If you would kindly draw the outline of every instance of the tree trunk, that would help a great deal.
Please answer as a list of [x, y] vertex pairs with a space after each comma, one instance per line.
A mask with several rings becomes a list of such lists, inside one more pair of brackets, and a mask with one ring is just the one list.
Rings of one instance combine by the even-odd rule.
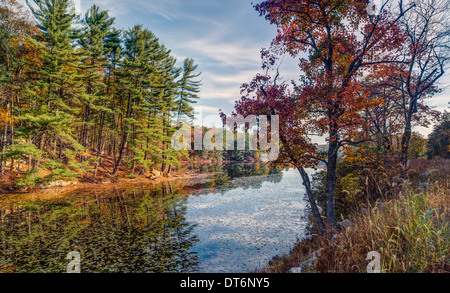
[[[167, 148], [166, 143], [164, 140], [163, 145], [162, 160], [161, 173], [164, 174], [167, 167], [167, 164], [165, 163], [166, 159], [166, 152]], [[163, 134], [164, 136], [167, 135], [166, 122], [165, 117], [163, 117]]]
[[325, 226], [319, 210], [313, 196], [311, 185], [309, 178], [309, 176], [303, 167], [297, 167], [298, 170], [303, 180], [303, 184], [305, 187], [307, 195], [312, 211], [314, 218], [318, 227], [320, 235], [324, 235], [325, 233]]
[[[142, 167], [142, 168], [140, 172], [140, 176], [144, 175], [146, 170], [145, 165], [145, 163]], [[146, 162], [148, 158], [148, 153], [149, 152], [145, 151], [144, 160], [144, 162]], [[149, 143], [147, 138], [147, 140], [147, 148], [148, 150], [148, 145]]]
[[[303, 185], [305, 186], [306, 192], [311, 208], [312, 212], [320, 234], [324, 235], [326, 231], [325, 229], [325, 225], [323, 221], [322, 217], [316, 202], [314, 198], [310, 181], [309, 176], [305, 170], [297, 161], [292, 155], [293, 154], [292, 150], [288, 148], [288, 152], [291, 152], [291, 156], [290, 157], [301, 176], [303, 181]], [[287, 146], [286, 140], [281, 136], [280, 138], [283, 144]]]
[[7, 134], [7, 123], [5, 122], [4, 124], [3, 135], [1, 143], [0, 154], [0, 169], [1, 175], [4, 175], [5, 167], [5, 165], [3, 159], [3, 152], [5, 147]]
[[113, 163], [114, 169], [116, 164], [117, 158], [117, 150], [116, 152], [117, 144], [117, 138], [115, 133], [112, 134], [113, 138], [113, 146], [112, 150], [113, 156]]
[[125, 129], [122, 138], [121, 146], [119, 150], [119, 154], [116, 162], [114, 168], [112, 176], [116, 177], [124, 154], [124, 152], [125, 148], [126, 150], [128, 137], [128, 133]]
[[[84, 123], [82, 137], [82, 144], [84, 148], [88, 149], [88, 144], [89, 128], [88, 124], [90, 117], [90, 107], [89, 103], [86, 107], [84, 121], [85, 119]], [[87, 156], [83, 155], [81, 158], [81, 162], [85, 162], [87, 160]]]
[[[124, 121], [123, 122], [123, 133], [121, 145], [119, 152], [119, 155], [115, 164], [115, 165], [112, 176], [116, 177], [124, 154], [124, 152], [127, 146], [128, 134], [127, 124], [126, 120]], [[131, 94], [129, 94], [127, 112], [126, 118], [130, 118], [132, 116], [133, 112], [133, 107], [131, 98]]]
[[[41, 137], [40, 145], [40, 149], [42, 152], [44, 148], [45, 138], [46, 134], [44, 132]], [[40, 156], [36, 163], [35, 169], [36, 168], [38, 168], [40, 166], [41, 160], [42, 157]]]
[[131, 173], [129, 174], [134, 175], [136, 166], [136, 162], [133, 160], [132, 164]]
[[412, 133], [412, 109], [410, 106], [410, 109], [407, 114], [406, 117], [405, 129], [403, 134], [402, 136], [400, 150], [400, 158], [402, 165], [401, 176], [402, 180], [407, 178], [408, 160], [408, 158], [409, 146]]
[[99, 134], [97, 150], [97, 159], [93, 178], [95, 179], [97, 175], [99, 163], [100, 163], [101, 156], [103, 144], [103, 138], [104, 124], [105, 114], [106, 113], [102, 112], [101, 117]]
[[326, 208], [326, 214], [327, 224], [329, 229], [333, 230], [336, 224], [335, 205], [335, 187], [337, 179], [337, 173], [336, 175], [337, 165], [338, 152], [339, 146], [337, 128], [331, 124], [330, 127], [330, 136], [329, 147], [327, 168], [326, 187], [326, 201], [327, 199]]
[[180, 96], [180, 104], [177, 117], [177, 128], [178, 128], [180, 124], [180, 120], [182, 111], [182, 104], [184, 92], [184, 88], [182, 88], [182, 92]]

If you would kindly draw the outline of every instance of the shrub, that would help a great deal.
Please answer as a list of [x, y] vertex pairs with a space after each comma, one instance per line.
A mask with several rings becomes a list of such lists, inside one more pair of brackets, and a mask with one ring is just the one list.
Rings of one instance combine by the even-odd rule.
[[366, 273], [368, 263], [366, 259], [369, 252], [376, 251], [381, 254], [381, 266], [382, 272], [389, 273], [444, 272], [450, 272], [450, 180], [436, 182], [423, 192], [415, 192], [411, 187], [404, 187], [397, 198], [384, 201], [380, 200], [358, 211], [354, 211], [349, 218], [352, 224], [349, 228], [338, 230], [332, 238], [325, 236], [316, 236], [297, 245], [289, 255], [284, 256], [277, 262], [269, 266], [264, 272], [277, 273], [289, 272], [289, 268], [296, 267], [308, 258], [310, 253], [322, 249], [313, 268], [309, 268], [311, 272], [334, 273]]
[[376, 251], [381, 254], [382, 272], [396, 273], [413, 272], [427, 272], [433, 264], [441, 264], [446, 262], [450, 256], [450, 231], [448, 224], [450, 217], [450, 195], [447, 180], [446, 184], [437, 185], [424, 193], [415, 194], [409, 191], [398, 199], [391, 200], [383, 203], [379, 202], [368, 210], [358, 215], [354, 215], [351, 219], [353, 226], [337, 234], [334, 241], [326, 238], [320, 239], [320, 246], [325, 248], [316, 263], [315, 270], [321, 272], [366, 272], [367, 262], [366, 257], [369, 252]]
[[15, 186], [19, 188], [32, 187], [37, 184], [39, 184], [41, 179], [39, 175], [38, 176], [38, 171], [35, 169], [33, 169], [25, 173], [23, 177], [18, 179], [14, 182]]

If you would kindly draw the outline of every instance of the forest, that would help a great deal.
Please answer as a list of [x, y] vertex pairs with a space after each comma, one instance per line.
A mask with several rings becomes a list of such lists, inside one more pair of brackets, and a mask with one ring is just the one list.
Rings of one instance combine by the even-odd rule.
[[166, 48], [151, 31], [139, 24], [123, 31], [114, 27], [115, 18], [109, 16], [107, 11], [94, 5], [82, 16], [76, 15], [72, 1], [30, 1], [26, 8], [14, 0], [2, 0], [0, 9], [0, 61], [1, 96], [0, 105], [1, 149], [0, 172], [3, 176], [7, 170], [17, 170], [25, 174], [16, 180], [16, 186], [29, 186], [35, 183], [59, 179], [72, 180], [84, 173], [95, 181], [100, 166], [105, 165], [108, 175], [116, 177], [124, 164], [127, 170], [125, 175], [140, 174], [156, 169], [163, 173], [170, 173], [172, 169], [180, 166], [180, 160], [189, 154], [174, 151], [170, 145], [171, 137], [180, 122], [193, 117], [193, 104], [197, 102], [201, 82], [195, 61], [187, 57], [179, 68], [170, 50]]

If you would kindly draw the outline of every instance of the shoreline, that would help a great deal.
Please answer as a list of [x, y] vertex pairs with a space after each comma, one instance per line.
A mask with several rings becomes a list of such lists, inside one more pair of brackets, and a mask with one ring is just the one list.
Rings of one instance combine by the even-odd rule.
[[[95, 187], [118, 186], [126, 184], [142, 184], [167, 182], [175, 180], [185, 180], [190, 179], [201, 180], [218, 173], [214, 172], [200, 173], [198, 169], [194, 171], [190, 171], [178, 173], [174, 173], [169, 176], [159, 175], [159, 177], [154, 179], [150, 178], [153, 174], [152, 172], [148, 172], [144, 175], [138, 175], [134, 178], [127, 178], [126, 175], [128, 170], [121, 168], [118, 177], [110, 177], [105, 169], [100, 168], [99, 176], [94, 180], [87, 175], [81, 176], [74, 180], [57, 180], [47, 183], [47, 187], [43, 184], [37, 186], [20, 188], [14, 185], [14, 181], [18, 179], [22, 174], [18, 172], [8, 172], [4, 175], [0, 177], [0, 196], [17, 194], [38, 193], [49, 193], [53, 190], [59, 193], [62, 191], [70, 191], [84, 188]], [[259, 162], [257, 161], [234, 161], [222, 160], [221, 164], [233, 164], [237, 163], [248, 164], [254, 164]]]
[[66, 186], [55, 186], [45, 187], [39, 186], [25, 189], [25, 190], [10, 190], [0, 189], [0, 195], [5, 197], [32, 194], [41, 195], [39, 194], [46, 195], [57, 194], [73, 192], [79, 190], [92, 188], [99, 189], [118, 187], [125, 187], [129, 185], [146, 185], [144, 184], [152, 185], [179, 180], [191, 180], [200, 182], [204, 182], [217, 173], [213, 172], [207, 173], [190, 172], [183, 174], [171, 175], [170, 177], [162, 176], [156, 179], [152, 179], [143, 176], [131, 179], [123, 178], [118, 178], [113, 181], [92, 182], [80, 181], [64, 181], [60, 180], [61, 182], [65, 182]]

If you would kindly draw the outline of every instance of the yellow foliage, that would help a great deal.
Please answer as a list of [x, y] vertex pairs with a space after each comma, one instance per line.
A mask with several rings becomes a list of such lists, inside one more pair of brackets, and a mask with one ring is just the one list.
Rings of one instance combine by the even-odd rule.
[[15, 122], [16, 121], [12, 115], [10, 115], [10, 112], [5, 109], [0, 107], [0, 126], [4, 126], [7, 123]]

